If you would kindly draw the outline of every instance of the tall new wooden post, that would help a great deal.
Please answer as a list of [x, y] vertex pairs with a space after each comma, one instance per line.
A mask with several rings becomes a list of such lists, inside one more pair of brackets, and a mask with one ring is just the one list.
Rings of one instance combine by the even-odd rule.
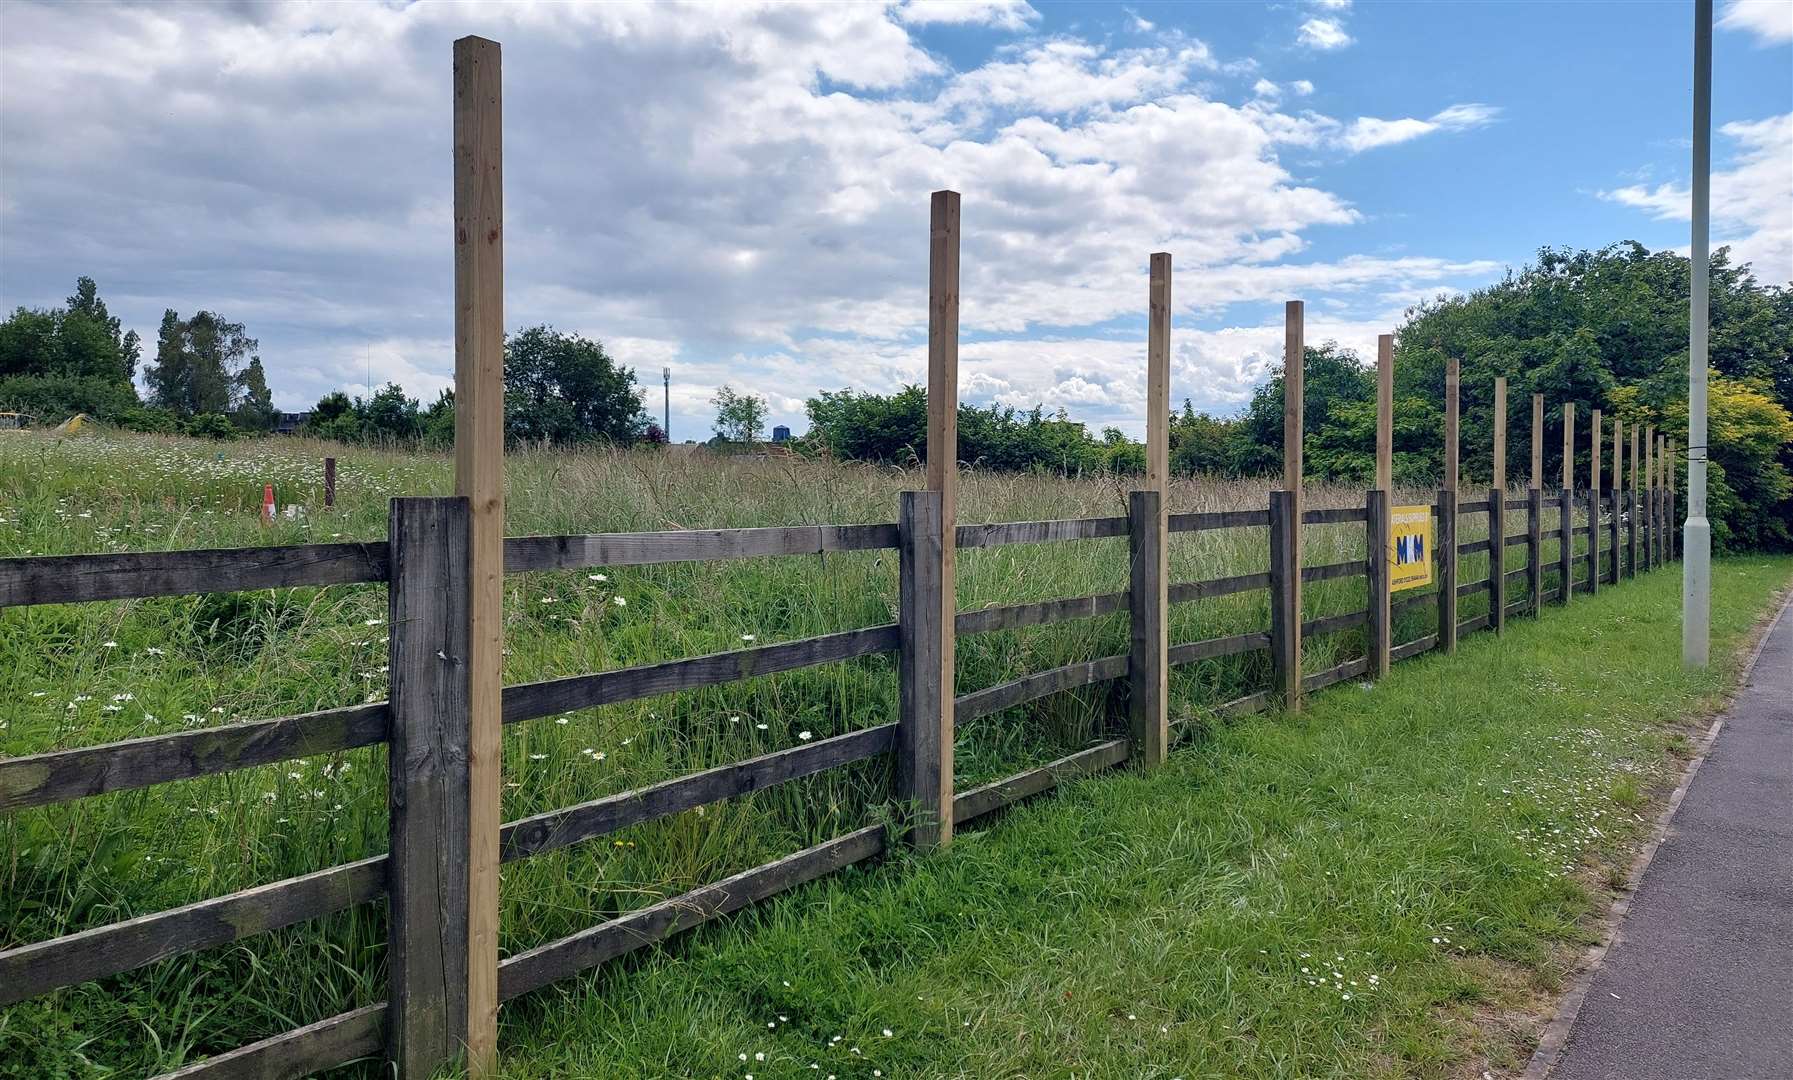
[[1391, 583], [1388, 555], [1391, 527], [1392, 455], [1392, 389], [1394, 358], [1393, 334], [1378, 336], [1377, 388], [1376, 481], [1367, 504], [1366, 551], [1369, 568], [1368, 581], [1370, 592], [1370, 657], [1373, 677], [1379, 678], [1388, 674], [1391, 663], [1392, 634]]
[[502, 602], [504, 509], [503, 494], [503, 218], [500, 45], [485, 39], [467, 36], [454, 42], [454, 171], [456, 392], [455, 441], [456, 492], [468, 500], [469, 642], [467, 653], [470, 736], [468, 741], [469, 809], [467, 970], [465, 1047], [468, 1073], [476, 1079], [496, 1073], [501, 793]]
[[1664, 435], [1660, 444], [1659, 471], [1661, 481], [1662, 507], [1661, 520], [1663, 539], [1661, 547], [1662, 560], [1666, 563], [1672, 561], [1674, 554], [1673, 487], [1675, 461], [1673, 455], [1673, 442]]
[[1620, 581], [1623, 571], [1623, 556], [1620, 536], [1622, 519], [1624, 515], [1623, 496], [1624, 489], [1623, 456], [1623, 422], [1615, 417], [1613, 425], [1612, 470], [1611, 498], [1612, 512], [1609, 522], [1610, 563], [1608, 580], [1615, 585]]
[[1302, 692], [1302, 590], [1301, 586], [1303, 497], [1302, 492], [1304, 421], [1304, 302], [1288, 301], [1285, 308], [1285, 380], [1284, 489], [1290, 496], [1288, 528], [1291, 532], [1285, 539], [1284, 557], [1293, 567], [1280, 597], [1290, 610], [1285, 611], [1286, 654], [1281, 673], [1286, 708], [1292, 711], [1300, 709]]
[[1655, 491], [1653, 520], [1654, 548], [1655, 563], [1659, 566], [1666, 561], [1666, 549], [1665, 536], [1667, 528], [1665, 464], [1665, 437], [1658, 434], [1654, 444], [1654, 485]]
[[1532, 401], [1531, 447], [1530, 476], [1529, 484], [1531, 488], [1542, 490], [1544, 431], [1544, 396], [1540, 394], [1533, 394]]
[[1654, 425], [1646, 425], [1644, 430], [1643, 447], [1643, 483], [1644, 507], [1643, 518], [1645, 531], [1644, 538], [1644, 567], [1652, 570], [1656, 564], [1656, 546], [1657, 532], [1655, 516], [1655, 490], [1656, 486], [1654, 445], [1656, 438]]
[[[920, 848], [950, 845], [953, 833], [956, 575], [957, 373], [959, 335], [960, 195], [952, 191], [936, 191], [931, 195], [929, 273], [927, 485], [932, 500], [905, 499], [915, 543], [909, 546], [915, 581], [909, 581], [910, 566], [902, 568], [912, 607], [903, 628], [905, 654], [901, 663], [898, 763], [899, 796], [914, 804], [919, 818], [911, 840]], [[931, 580], [923, 560], [935, 560], [937, 581]], [[925, 543], [918, 535], [925, 530], [932, 535]]]
[[1455, 652], [1458, 636], [1458, 605], [1457, 586], [1458, 576], [1457, 497], [1459, 477], [1460, 423], [1459, 407], [1460, 387], [1459, 360], [1452, 358], [1447, 361], [1445, 391], [1444, 469], [1443, 484], [1437, 496], [1438, 529], [1435, 546], [1439, 568], [1438, 603], [1438, 636], [1440, 648], [1446, 653]]
[[1163, 252], [1151, 254], [1148, 296], [1147, 415], [1146, 492], [1134, 492], [1129, 506], [1131, 559], [1130, 580], [1130, 757], [1145, 768], [1163, 762], [1168, 748], [1168, 542], [1169, 370], [1172, 294], [1172, 255]]
[[1638, 425], [1633, 423], [1630, 428], [1630, 461], [1631, 481], [1628, 502], [1627, 529], [1628, 559], [1628, 574], [1634, 576], [1638, 573], [1639, 547], [1639, 519], [1642, 508], [1642, 501], [1639, 482], [1641, 477], [1639, 440], [1640, 434]]
[[1588, 506], [1589, 529], [1588, 558], [1588, 590], [1592, 595], [1598, 592], [1600, 582], [1601, 512], [1601, 459], [1602, 411], [1596, 408], [1591, 410], [1590, 431], [1591, 443]]
[[1506, 473], [1507, 381], [1505, 377], [1496, 377], [1494, 387], [1493, 443], [1493, 476], [1489, 496], [1488, 534], [1490, 542], [1489, 571], [1490, 595], [1490, 623], [1497, 635], [1504, 632], [1506, 605], [1505, 553], [1506, 547]]
[[1574, 405], [1566, 402], [1562, 408], [1563, 440], [1562, 485], [1560, 500], [1560, 512], [1561, 536], [1559, 550], [1559, 570], [1561, 577], [1561, 602], [1568, 603], [1573, 590], [1574, 522]]

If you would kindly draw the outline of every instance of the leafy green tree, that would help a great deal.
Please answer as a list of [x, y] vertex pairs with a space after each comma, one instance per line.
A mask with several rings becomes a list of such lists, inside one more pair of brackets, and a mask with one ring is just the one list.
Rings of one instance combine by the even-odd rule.
[[240, 403], [235, 414], [235, 420], [241, 426], [251, 431], [264, 432], [271, 431], [279, 420], [279, 412], [274, 406], [261, 361], [258, 355], [252, 359], [239, 375]]
[[508, 339], [505, 346], [505, 406], [507, 437], [513, 441], [543, 441], [566, 445], [602, 441], [628, 445], [642, 437], [647, 423], [633, 369], [618, 365], [598, 342], [538, 325]]
[[164, 314], [159, 331], [156, 362], [145, 370], [152, 403], [184, 417], [210, 413], [232, 413], [241, 395], [240, 376], [246, 364], [257, 358], [258, 342], [247, 336], [243, 323], [233, 323], [210, 311], [201, 311], [184, 321], [170, 308]]
[[765, 398], [749, 393], [739, 393], [724, 383], [710, 400], [717, 412], [713, 426], [716, 436], [724, 441], [740, 444], [758, 443], [762, 438], [769, 409]]
[[83, 412], [105, 419], [115, 419], [139, 403], [132, 379], [141, 350], [135, 331], [121, 332], [120, 321], [109, 313], [92, 278], [82, 277], [63, 308], [17, 310], [0, 324], [0, 408], [30, 412], [48, 421]]

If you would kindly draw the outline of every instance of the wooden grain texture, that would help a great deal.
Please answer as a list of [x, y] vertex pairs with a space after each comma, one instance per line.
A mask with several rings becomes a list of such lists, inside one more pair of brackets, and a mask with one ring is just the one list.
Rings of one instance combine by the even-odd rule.
[[1129, 757], [1129, 742], [1123, 738], [1106, 741], [1032, 769], [959, 793], [955, 798], [955, 821], [961, 824], [980, 818], [1032, 796], [1052, 789], [1064, 782], [1109, 768], [1127, 761]]
[[1163, 493], [1158, 490], [1131, 491], [1129, 502], [1130, 541], [1129, 554], [1129, 751], [1131, 760], [1147, 770], [1162, 763], [1168, 750], [1168, 600], [1166, 554], [1167, 540], [1163, 511]]
[[379, 1054], [384, 1043], [387, 1005], [377, 1004], [352, 1010], [212, 1057], [159, 1076], [155, 1080], [295, 1080]]
[[273, 547], [15, 557], [0, 559], [0, 608], [305, 586], [320, 586], [385, 581], [389, 575], [388, 544], [382, 543], [338, 543]]
[[[1286, 619], [1282, 652], [1287, 665], [1283, 668], [1284, 708], [1296, 712], [1301, 708], [1301, 683], [1302, 649], [1299, 626], [1303, 607], [1303, 591], [1299, 568], [1303, 566], [1304, 476], [1305, 357], [1303, 301], [1288, 301], [1285, 306], [1284, 393], [1284, 459], [1283, 488], [1290, 497], [1282, 520], [1284, 532], [1280, 549], [1284, 562], [1281, 582]], [[1272, 568], [1276, 568], [1277, 541], [1272, 539]]]
[[746, 648], [623, 669], [513, 685], [504, 689], [503, 718], [508, 724], [564, 712], [730, 682], [896, 650], [900, 644], [898, 624], [885, 624], [787, 642]]
[[500, 965], [499, 989], [502, 1000], [509, 1000], [711, 920], [844, 867], [872, 858], [885, 851], [886, 837], [883, 825], [871, 825], [774, 861], [656, 903], [639, 910], [507, 958]]
[[1409, 658], [1430, 650], [1436, 647], [1438, 642], [1438, 636], [1435, 634], [1422, 637], [1395, 647], [1392, 651], [1393, 658], [1397, 661]]
[[1542, 490], [1543, 468], [1543, 452], [1545, 432], [1544, 423], [1544, 395], [1534, 393], [1532, 397], [1531, 450], [1530, 473], [1528, 489]]
[[792, 780], [889, 752], [895, 748], [898, 725], [884, 724], [777, 751], [572, 806], [527, 817], [504, 826], [501, 851], [504, 862], [526, 858], [727, 799], [739, 797]]
[[983, 548], [1022, 543], [1035, 543], [1118, 537], [1127, 535], [1127, 517], [1116, 517], [1046, 521], [1015, 522], [959, 526], [956, 531], [958, 548]]
[[1591, 534], [1588, 550], [1589, 584], [1589, 593], [1597, 593], [1601, 579], [1600, 566], [1600, 538], [1596, 535], [1599, 529], [1603, 502], [1601, 494], [1602, 474], [1601, 444], [1603, 429], [1602, 409], [1593, 408], [1590, 417], [1590, 457], [1588, 499]]
[[470, 509], [468, 499], [397, 498], [390, 501], [389, 532], [394, 557], [388, 621], [392, 721], [389, 752], [388, 975], [389, 996], [388, 1053], [400, 1076], [424, 1080], [455, 1060], [467, 1038], [468, 1009], [469, 875], [472, 789], [469, 764], [471, 732], [471, 594]]
[[1495, 378], [1494, 383], [1492, 470], [1492, 488], [1497, 493], [1490, 498], [1503, 499], [1507, 484], [1506, 455], [1506, 443], [1508, 416], [1507, 393], [1507, 379], [1503, 376]]
[[988, 715], [1056, 693], [1104, 681], [1110, 681], [1126, 677], [1129, 670], [1129, 657], [1124, 654], [1074, 663], [1025, 676], [960, 696], [955, 704], [955, 715], [967, 721]]
[[1162, 494], [1161, 508], [1168, 508], [1170, 397], [1170, 345], [1172, 317], [1172, 255], [1166, 251], [1149, 255], [1146, 421], [1146, 488]]
[[1454, 493], [1459, 488], [1461, 439], [1460, 434], [1460, 360], [1454, 356], [1446, 360], [1445, 386], [1444, 475], [1444, 487]]
[[1226, 528], [1243, 527], [1261, 527], [1269, 525], [1268, 510], [1233, 510], [1169, 514], [1169, 531], [1173, 533], [1207, 531]]
[[1301, 617], [1297, 503], [1294, 493], [1286, 490], [1270, 492], [1271, 633], [1273, 640], [1272, 652], [1278, 687], [1284, 696], [1284, 707], [1293, 711], [1299, 709], [1301, 689], [1301, 652], [1300, 631]]
[[1447, 654], [1455, 652], [1458, 602], [1458, 560], [1456, 492], [1452, 487], [1439, 490], [1437, 501], [1437, 533], [1434, 546], [1437, 558], [1439, 646]]
[[1559, 580], [1564, 583], [1561, 592], [1561, 600], [1566, 604], [1573, 590], [1569, 583], [1573, 582], [1574, 540], [1574, 496], [1572, 491], [1566, 488], [1558, 493], [1558, 507], [1562, 533], [1558, 547], [1558, 568]]
[[1542, 490], [1534, 485], [1528, 492], [1526, 515], [1527, 582], [1529, 607], [1532, 616], [1540, 615], [1543, 585], [1542, 566]]
[[1369, 672], [1373, 678], [1380, 679], [1389, 673], [1391, 662], [1392, 634], [1391, 587], [1388, 550], [1391, 532], [1391, 508], [1387, 487], [1379, 487], [1366, 492], [1366, 553], [1367, 603], [1369, 615], [1368, 652]]
[[1574, 426], [1575, 416], [1573, 403], [1565, 403], [1562, 407], [1562, 478], [1561, 489], [1573, 491], [1575, 487], [1574, 480]]
[[[938, 495], [929, 520], [939, 539], [925, 548], [934, 585], [927, 591], [926, 631], [935, 638], [924, 653], [936, 670], [926, 681], [933, 689], [924, 714], [905, 714], [905, 738], [899, 741], [899, 778], [906, 777], [912, 786], [898, 788], [906, 797], [915, 798], [922, 821], [909, 839], [921, 848], [950, 845], [952, 835], [953, 751], [956, 726], [954, 708], [956, 657], [956, 566], [958, 507], [958, 447], [961, 221], [961, 197], [957, 191], [941, 190], [931, 194], [929, 260], [927, 489]], [[930, 759], [922, 764], [913, 755], [924, 748]], [[911, 544], [909, 550], [913, 568], [918, 550]], [[918, 720], [928, 725], [926, 734], [917, 727]], [[917, 739], [934, 740], [925, 747]]]
[[214, 774], [384, 742], [389, 723], [387, 702], [378, 702], [280, 718], [157, 735], [0, 760], [0, 811], [9, 811]]
[[956, 718], [952, 668], [942, 653], [946, 639], [940, 624], [950, 621], [952, 594], [945, 589], [941, 518], [944, 500], [940, 491], [902, 492], [899, 515], [900, 554], [899, 565], [899, 712], [897, 745], [896, 798], [912, 810], [916, 819], [908, 839], [921, 849], [950, 845], [952, 836], [953, 747]]
[[469, 501], [469, 649], [466, 657], [471, 732], [468, 744], [470, 802], [466, 869], [468, 895], [465, 1060], [472, 1080], [495, 1074], [499, 913], [498, 842], [501, 823], [504, 483], [504, 267], [501, 49], [497, 42], [470, 36], [453, 44], [453, 197], [455, 289], [455, 491]]
[[1268, 571], [1253, 574], [1237, 575], [1199, 582], [1174, 584], [1168, 589], [1169, 601], [1172, 605], [1202, 599], [1211, 598], [1270, 587], [1272, 583], [1272, 576]]
[[1302, 633], [1304, 639], [1365, 625], [1369, 622], [1369, 613], [1366, 609], [1308, 620], [1302, 624]]
[[1172, 646], [1167, 653], [1168, 662], [1174, 666], [1214, 658], [1239, 654], [1272, 647], [1271, 634], [1262, 631], [1244, 633]]
[[202, 901], [0, 951], [0, 1008], [62, 987], [112, 976], [169, 958], [284, 927], [381, 897], [386, 885], [386, 856], [378, 856]]
[[1507, 535], [1505, 498], [1501, 487], [1490, 489], [1489, 504], [1489, 537], [1495, 541], [1489, 548], [1489, 560], [1490, 602], [1493, 615], [1492, 626], [1497, 634], [1504, 633], [1505, 624], [1506, 586], [1505, 554], [1511, 540]]
[[1122, 592], [991, 607], [958, 612], [955, 617], [957, 634], [961, 636], [1033, 626], [1053, 624], [1078, 619], [1099, 617], [1129, 611], [1129, 594]]
[[[1390, 334], [1380, 334], [1378, 338], [1377, 371], [1377, 407], [1375, 488], [1386, 492], [1392, 490], [1394, 336]], [[1504, 380], [1500, 386], [1504, 393]]]
[[1307, 583], [1366, 575], [1368, 568], [1368, 559], [1359, 559], [1330, 564], [1302, 567], [1301, 580]]
[[1368, 658], [1358, 658], [1340, 664], [1333, 667], [1304, 677], [1304, 692], [1313, 692], [1342, 681], [1366, 674], [1368, 670]]
[[509, 537], [504, 543], [506, 573], [645, 565], [686, 561], [711, 561], [757, 557], [820, 554], [825, 552], [894, 549], [897, 541], [895, 523], [847, 525], [812, 525], [581, 535]]

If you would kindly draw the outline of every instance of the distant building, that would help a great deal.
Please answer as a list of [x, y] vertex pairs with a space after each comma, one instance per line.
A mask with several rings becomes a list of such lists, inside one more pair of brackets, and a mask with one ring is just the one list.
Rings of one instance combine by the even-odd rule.
[[274, 429], [276, 434], [292, 434], [308, 422], [312, 415], [310, 411], [301, 412], [281, 412]]
[[772, 428], [772, 441], [775, 443], [782, 443], [790, 441], [791, 437], [791, 432], [788, 426], [779, 425]]

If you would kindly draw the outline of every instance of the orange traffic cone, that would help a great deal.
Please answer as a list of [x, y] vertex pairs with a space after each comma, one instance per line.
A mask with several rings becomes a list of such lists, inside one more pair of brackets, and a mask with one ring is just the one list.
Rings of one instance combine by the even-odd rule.
[[272, 523], [276, 515], [276, 509], [274, 489], [270, 483], [264, 486], [264, 495], [262, 511], [262, 518], [265, 523]]

